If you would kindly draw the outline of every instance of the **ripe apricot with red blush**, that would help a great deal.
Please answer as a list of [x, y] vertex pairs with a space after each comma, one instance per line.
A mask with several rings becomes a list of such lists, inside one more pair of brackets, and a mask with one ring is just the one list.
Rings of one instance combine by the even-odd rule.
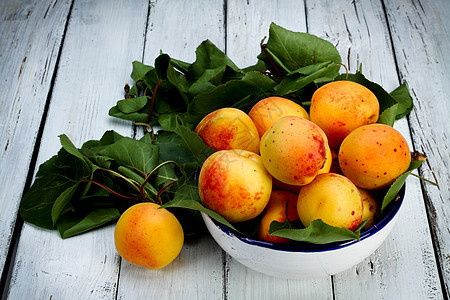
[[241, 150], [223, 150], [214, 153], [205, 160], [200, 171], [198, 182], [200, 198], [204, 206], [216, 212], [230, 222], [241, 222], [249, 220], [259, 215], [265, 208], [269, 200], [272, 189], [272, 176], [268, 173], [263, 164], [259, 155], [249, 151]]
[[258, 132], [253, 122], [247, 114], [239, 109], [231, 108], [222, 108], [212, 112], [203, 118], [196, 127], [195, 131], [201, 138], [206, 145], [217, 151], [222, 150], [240, 149], [259, 153], [259, 142], [260, 140]]
[[390, 126], [382, 124], [373, 124], [360, 127], [353, 131], [343, 142], [340, 148], [338, 156], [340, 167], [344, 175], [350, 179], [354, 184], [361, 188], [371, 190], [383, 189], [390, 185], [402, 174], [407, 171], [411, 162], [411, 156], [409, 147], [404, 137], [396, 130]]
[[367, 88], [360, 84], [350, 81], [335, 81], [326, 84], [317, 89], [312, 96], [310, 110], [310, 120], [323, 129], [327, 136], [331, 148], [338, 149], [341, 143], [348, 134], [358, 127], [376, 122], [379, 116], [379, 102], [375, 95]]
[[312, 181], [324, 165], [327, 154], [327, 143], [326, 138], [322, 130], [315, 124], [301, 117], [288, 116], [282, 118], [272, 125], [266, 132], [261, 139], [260, 150], [261, 157], [265, 167], [273, 177], [284, 183], [291, 185], [304, 185]]

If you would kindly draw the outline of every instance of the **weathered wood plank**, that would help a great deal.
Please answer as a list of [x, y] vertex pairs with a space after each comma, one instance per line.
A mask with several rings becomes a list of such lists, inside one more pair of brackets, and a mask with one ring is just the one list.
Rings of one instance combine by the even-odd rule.
[[[261, 40], [269, 35], [269, 25], [273, 22], [290, 30], [302, 32], [306, 31], [305, 9], [303, 1], [228, 1], [227, 8], [227, 54], [239, 67], [244, 67], [257, 63], [256, 57], [261, 51], [260, 46]], [[227, 299], [333, 299], [331, 277], [307, 280], [289, 280], [267, 276], [256, 272], [245, 267], [227, 255], [226, 260], [227, 271], [226, 278]]]
[[3, 271], [14, 228], [19, 205], [27, 177], [29, 167], [51, 83], [71, 1], [0, 1], [0, 80], [2, 91], [0, 99], [0, 158], [0, 275]]
[[[144, 31], [147, 15], [147, 4], [140, 1], [128, 2], [125, 6], [123, 1], [75, 1], [71, 14], [58, 69], [58, 74], [53, 88], [51, 101], [37, 161], [38, 165], [55, 154], [60, 147], [58, 139], [59, 134], [66, 133], [77, 146], [92, 138], [99, 139], [105, 130], [112, 129], [126, 135], [132, 135], [132, 130], [128, 123], [117, 121], [108, 116], [108, 110], [119, 99], [123, 98], [123, 84], [128, 81], [131, 70], [131, 62], [142, 57]], [[63, 299], [114, 298], [116, 294], [119, 268], [119, 258], [114, 247], [113, 226], [108, 226], [96, 231], [64, 240], [55, 232], [50, 232], [25, 224], [21, 233], [8, 296], [12, 299]]]
[[[118, 299], [218, 299], [223, 298], [223, 274], [222, 251], [208, 235], [197, 240], [187, 239], [179, 256], [168, 266], [161, 270], [147, 270], [132, 265], [122, 260], [118, 293]], [[144, 63], [154, 66], [154, 60], [160, 54], [160, 50], [174, 58], [190, 62], [195, 61], [195, 49], [204, 39], [209, 39], [220, 49], [224, 50], [224, 14], [223, 1], [160, 1], [151, 4], [147, 30], [144, 57]]]
[[[403, 299], [434, 299], [442, 297], [439, 278], [436, 278], [437, 270], [419, 181], [413, 177], [408, 179], [404, 206], [395, 228], [385, 242], [376, 252], [361, 263], [348, 271], [334, 276], [334, 285], [335, 299], [347, 299], [367, 295], [374, 299], [386, 299], [398, 294]], [[362, 62], [363, 72], [367, 78], [378, 83], [389, 91], [399, 85], [399, 81], [388, 30], [384, 16], [383, 7], [379, 1], [307, 1], [307, 9], [308, 28], [310, 32], [322, 37], [334, 41], [345, 63], [353, 73]], [[412, 147], [407, 121], [403, 119], [395, 124], [395, 128], [401, 132]]]
[[392, 36], [393, 43], [401, 78], [408, 82], [416, 106], [409, 118], [413, 140], [417, 151], [425, 153], [428, 158], [421, 169], [422, 176], [438, 183], [439, 187], [423, 182], [429, 221], [431, 225], [436, 250], [447, 295], [450, 296], [450, 208], [449, 204], [450, 194], [450, 175], [449, 128], [450, 108], [446, 91], [450, 82], [450, 76], [448, 71], [450, 67], [450, 58], [447, 52], [450, 46], [449, 30], [450, 26], [450, 2], [445, 0], [435, 1], [415, 1], [403, 0], [395, 4], [390, 1], [386, 1], [386, 12]]

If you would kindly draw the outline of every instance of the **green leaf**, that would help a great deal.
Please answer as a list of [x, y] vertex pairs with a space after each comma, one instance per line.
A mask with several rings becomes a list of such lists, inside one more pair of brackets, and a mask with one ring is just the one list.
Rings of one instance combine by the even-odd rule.
[[138, 170], [146, 174], [150, 173], [159, 161], [159, 150], [157, 146], [142, 142], [126, 137], [124, 137], [116, 142], [107, 146], [98, 153], [99, 155], [106, 156], [114, 160], [123, 165], [133, 169]]
[[285, 95], [290, 94], [299, 90], [305, 87], [309, 84], [320, 78], [334, 76], [336, 64], [328, 62], [326, 64], [322, 63], [315, 65], [301, 68], [284, 77], [280, 83], [274, 88], [275, 92], [280, 95]]
[[131, 78], [136, 82], [144, 79], [146, 74], [152, 70], [154, 69], [154, 67], [146, 65], [138, 61], [134, 61], [133, 63], [132, 61], [133, 69], [131, 74]]
[[128, 99], [120, 100], [117, 103], [117, 107], [122, 113], [127, 114], [133, 113], [137, 112], [146, 106], [147, 102], [150, 101], [149, 97], [145, 96], [140, 96], [142, 97], [137, 97]]
[[275, 221], [270, 224], [269, 234], [294, 240], [316, 244], [324, 244], [355, 239], [359, 239], [359, 232], [353, 232], [350, 230], [343, 228], [330, 226], [319, 219], [312, 221], [308, 227], [303, 229], [291, 229], [287, 222], [282, 223]]
[[78, 186], [78, 183], [70, 187], [60, 194], [53, 204], [51, 212], [51, 216], [53, 224], [53, 228], [55, 226], [61, 214], [64, 210], [69, 204], [71, 199], [75, 192]]
[[[341, 63], [341, 58], [335, 46], [329, 42], [311, 34], [299, 32], [293, 32], [272, 23], [269, 30], [269, 38], [265, 50], [270, 53], [271, 60], [276, 62], [280, 70], [284, 70], [284, 72], [289, 71], [293, 71], [305, 66], [312, 65], [319, 63], [330, 61], [336, 64]], [[262, 59], [273, 73], [275, 71], [273, 67], [266, 56], [263, 51], [257, 58]], [[337, 75], [341, 66], [335, 65], [334, 68], [335, 76]]]
[[411, 173], [414, 170], [420, 167], [423, 162], [424, 161], [412, 161], [407, 171], [397, 178], [392, 185], [391, 185], [383, 199], [381, 209], [381, 213], [382, 215], [385, 209], [396, 197], [403, 186], [407, 178]]
[[147, 122], [148, 116], [148, 112], [149, 111], [145, 112], [123, 113], [117, 106], [113, 106], [115, 107], [111, 107], [108, 113], [109, 115], [110, 116], [130, 121], [140, 122], [144, 123]]
[[[87, 166], [85, 161], [71, 154], [62, 147], [58, 153], [40, 166], [34, 182], [28, 191], [24, 195], [20, 209], [20, 214], [25, 221], [40, 227], [48, 229], [53, 229], [52, 209], [60, 195], [71, 189], [75, 185], [84, 178], [89, 178], [92, 173], [91, 167]], [[64, 208], [59, 208], [56, 210], [61, 210]]]
[[377, 121], [377, 123], [384, 124], [391, 126], [393, 126], [394, 123], [396, 119], [398, 107], [398, 104], [395, 104], [387, 108], [382, 112], [381, 112]]
[[181, 138], [181, 144], [184, 148], [189, 150], [196, 159], [200, 167], [206, 159], [215, 151], [204, 144], [200, 137], [191, 130], [184, 126], [181, 126], [177, 133]]
[[87, 166], [92, 168], [92, 172], [95, 168], [95, 167], [75, 146], [65, 134], [63, 134], [59, 136], [62, 147], [69, 153], [83, 161], [87, 164]]
[[173, 132], [164, 131], [160, 131], [155, 137], [154, 143], [159, 147], [160, 151], [160, 157], [161, 161], [175, 161], [182, 165], [187, 163], [191, 163], [197, 160], [196, 159], [193, 153], [185, 147], [183, 147], [183, 141], [181, 136]]
[[197, 47], [196, 51], [196, 60], [189, 68], [189, 72], [188, 74], [191, 80], [197, 80], [206, 70], [210, 69], [214, 69], [225, 66], [225, 65], [230, 67], [234, 70], [238, 70], [238, 67], [219, 49], [209, 40], [205, 40]]
[[410, 94], [407, 87], [406, 83], [404, 82], [398, 87], [393, 91], [389, 94], [395, 99], [398, 105], [397, 109], [396, 118], [397, 120], [402, 118], [408, 114], [409, 114], [413, 107], [413, 102]]
[[201, 138], [187, 126], [184, 124], [187, 124], [186, 119], [183, 115], [175, 114], [171, 114], [169, 115], [165, 115], [160, 118], [160, 123], [164, 129], [175, 132], [179, 137], [180, 146], [187, 150], [195, 159], [197, 163], [201, 166], [206, 158], [214, 152], [214, 150], [204, 144]]
[[62, 216], [57, 225], [58, 230], [60, 234], [63, 239], [71, 237], [88, 231], [99, 227], [119, 218], [121, 214], [117, 208], [105, 208], [103, 209], [97, 209], [90, 212], [86, 215], [72, 214], [67, 214]]

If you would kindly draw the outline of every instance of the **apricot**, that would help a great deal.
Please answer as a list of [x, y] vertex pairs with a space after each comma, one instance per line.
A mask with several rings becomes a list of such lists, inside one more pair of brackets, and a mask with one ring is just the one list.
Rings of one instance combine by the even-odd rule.
[[406, 172], [409, 167], [411, 160], [411, 154], [407, 143], [404, 137], [396, 130], [388, 125], [380, 124], [372, 124], [363, 126], [355, 130], [343, 141], [338, 154], [340, 168], [345, 176], [349, 178], [355, 185], [361, 188], [371, 190], [382, 189], [387, 187], [393, 183], [397, 177]]
[[360, 84], [350, 81], [335, 81], [324, 85], [315, 91], [311, 99], [310, 114], [310, 120], [323, 129], [327, 136], [331, 148], [338, 149], [341, 143], [348, 134], [358, 127], [376, 122], [379, 116], [379, 103], [375, 95], [367, 88]]
[[362, 220], [363, 206], [360, 193], [355, 185], [348, 179], [342, 175], [332, 173], [318, 174], [313, 181], [307, 185], [303, 186], [298, 197], [297, 208], [300, 220], [305, 227], [308, 227], [313, 220], [320, 219], [325, 223], [331, 226], [346, 228], [353, 231], [358, 227]]
[[260, 148], [261, 157], [265, 167], [273, 177], [284, 183], [292, 185], [304, 185], [312, 181], [319, 171], [323, 166], [325, 162], [327, 150], [327, 140], [322, 130], [315, 124], [303, 118], [294, 116], [288, 116], [282, 118], [273, 124], [266, 132], [261, 139]]
[[366, 229], [371, 228], [369, 227], [373, 226], [375, 217], [379, 214], [379, 207], [378, 203], [374, 197], [367, 191], [363, 189], [359, 188], [358, 189], [359, 193], [360, 192], [363, 203], [363, 210], [362, 221], [364, 221], [368, 220], [364, 227]]
[[203, 118], [196, 127], [195, 131], [201, 138], [206, 145], [217, 151], [221, 150], [240, 149], [259, 153], [259, 144], [260, 140], [258, 132], [253, 122], [247, 114], [239, 109], [231, 108], [222, 108], [212, 112]]
[[272, 189], [272, 177], [265, 168], [259, 155], [249, 151], [241, 150], [223, 150], [214, 153], [205, 160], [200, 171], [198, 182], [200, 198], [204, 206], [216, 212], [230, 222], [241, 222], [249, 220], [259, 215], [265, 208], [269, 200]]
[[[284, 190], [285, 191], [289, 191], [298, 194], [302, 186], [300, 185], [293, 185], [284, 183], [278, 180], [274, 177], [273, 178], [273, 185], [274, 189]], [[326, 156], [325, 161], [321, 169], [320, 168], [317, 174], [327, 173], [330, 172], [331, 167], [333, 163], [332, 154], [332, 149], [330, 149], [327, 145]]]
[[297, 204], [297, 195], [291, 192], [278, 190], [273, 190], [271, 194], [270, 199], [267, 205], [264, 215], [261, 220], [257, 233], [257, 237], [261, 240], [270, 242], [287, 244], [292, 242], [292, 240], [286, 238], [274, 236], [268, 233], [270, 225], [273, 221], [284, 222], [288, 218], [291, 222], [295, 221], [299, 219], [296, 206]]
[[258, 131], [260, 137], [262, 137], [269, 127], [273, 125], [276, 121], [285, 116], [296, 116], [304, 118], [309, 120], [309, 116], [305, 109], [300, 105], [286, 98], [272, 96], [261, 100], [254, 105], [248, 114], [253, 121]]
[[172, 213], [165, 209], [160, 208], [158, 204], [147, 202], [133, 205], [124, 212], [119, 219], [116, 225], [114, 235], [116, 249], [121, 257], [130, 263], [150, 269], [159, 269], [164, 267], [170, 263], [177, 257], [181, 250], [184, 242], [184, 234], [183, 229], [176, 217]]

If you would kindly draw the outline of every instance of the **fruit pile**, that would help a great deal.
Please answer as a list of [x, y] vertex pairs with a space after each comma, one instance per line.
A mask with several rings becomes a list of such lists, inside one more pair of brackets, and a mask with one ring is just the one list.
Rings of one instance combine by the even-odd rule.
[[200, 212], [216, 221], [248, 236], [256, 236], [261, 240], [288, 243], [292, 241], [321, 244], [357, 239], [362, 229], [371, 225], [397, 195], [407, 177], [420, 163], [412, 162], [406, 141], [392, 126], [395, 121], [407, 115], [413, 107], [412, 100], [405, 83], [389, 93], [377, 84], [365, 78], [360, 69], [354, 74], [339, 74], [342, 60], [335, 45], [309, 33], [293, 32], [271, 23], [267, 42], [259, 44], [261, 50], [256, 65], [240, 68], [208, 39], [196, 48], [196, 60], [190, 64], [161, 53], [151, 67], [135, 60], [131, 77], [134, 86], [125, 85], [125, 99], [119, 100], [108, 112], [110, 116], [130, 121], [142, 126], [144, 133], [140, 139], [123, 136], [112, 130], [107, 130], [99, 140], [88, 140], [78, 149], [65, 134], [60, 136], [61, 148], [58, 153], [42, 164], [31, 187], [23, 196], [19, 213], [25, 222], [47, 229], [57, 229], [62, 238], [68, 238], [100, 227], [118, 220], [115, 231], [115, 245], [119, 255], [129, 262], [152, 269], [163, 268], [179, 254], [186, 236], [202, 233], [205, 229]]
[[285, 222], [287, 218], [292, 223], [299, 219], [305, 228], [318, 218], [330, 226], [356, 230], [364, 220], [366, 228], [372, 225], [379, 210], [379, 205], [370, 191], [383, 189], [389, 186], [402, 174], [407, 171], [411, 161], [410, 150], [404, 137], [391, 126], [375, 123], [379, 116], [379, 103], [375, 95], [363, 85], [350, 81], [341, 80], [328, 83], [317, 89], [312, 96], [309, 115], [301, 105], [282, 97], [268, 97], [256, 103], [247, 114], [240, 110], [232, 108], [221, 108], [207, 115], [198, 125], [195, 131], [209, 147], [217, 151], [207, 158], [201, 169], [198, 181], [200, 197], [204, 206], [216, 212], [232, 223], [248, 221], [263, 213], [257, 235], [259, 239], [272, 242], [289, 243], [289, 239], [268, 234], [272, 221]]

